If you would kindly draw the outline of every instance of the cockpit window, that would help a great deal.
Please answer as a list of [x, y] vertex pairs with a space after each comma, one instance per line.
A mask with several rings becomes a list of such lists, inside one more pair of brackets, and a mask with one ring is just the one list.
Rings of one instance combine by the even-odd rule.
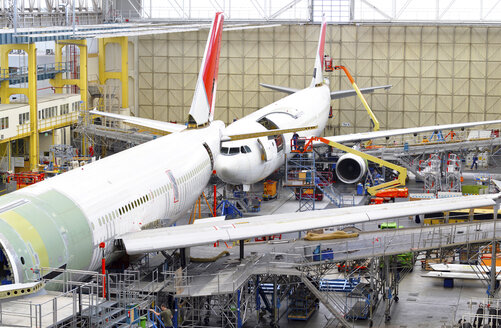
[[247, 154], [247, 151], [245, 147], [246, 146], [241, 146], [240, 148], [240, 152], [245, 154], [246, 152]]
[[230, 156], [231, 155], [238, 154], [240, 151], [241, 150], [237, 147], [231, 147], [229, 151]]
[[251, 151], [250, 147], [246, 146], [244, 146], [245, 149], [247, 153], [250, 153]]
[[229, 148], [227, 147], [221, 147], [220, 153], [223, 154], [227, 154], [229, 150]]

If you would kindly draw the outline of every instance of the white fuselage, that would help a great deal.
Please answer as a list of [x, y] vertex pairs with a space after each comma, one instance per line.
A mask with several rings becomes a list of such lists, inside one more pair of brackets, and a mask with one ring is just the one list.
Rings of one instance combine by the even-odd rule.
[[185, 131], [168, 135], [140, 145], [15, 192], [12, 195], [22, 199], [24, 194], [33, 197], [44, 194], [49, 190], [54, 190], [70, 199], [83, 213], [92, 232], [94, 248], [91, 261], [88, 266], [77, 268], [94, 270], [99, 267], [102, 254], [98, 244], [105, 242], [105, 253], [107, 257], [112, 253], [114, 240], [124, 233], [136, 231], [159, 220], [175, 219], [186, 213], [203, 191], [213, 171], [212, 159], [203, 143], [209, 147], [214, 160], [218, 157], [221, 134], [224, 124], [218, 121], [205, 128]]
[[[225, 133], [229, 135], [271, 130], [270, 124], [266, 127], [259, 122], [266, 118], [265, 124], [269, 124], [268, 119], [279, 129], [283, 129], [318, 125], [316, 129], [297, 132], [300, 137], [319, 136], [325, 128], [328, 118], [330, 103], [330, 90], [327, 82], [321, 86], [306, 88], [279, 100], [227, 126]], [[276, 137], [265, 137], [235, 141], [221, 142], [221, 155], [216, 161], [216, 173], [224, 182], [235, 185], [244, 184], [252, 184], [264, 179], [284, 164], [285, 155], [290, 153], [291, 149], [290, 141], [294, 133], [289, 133]]]

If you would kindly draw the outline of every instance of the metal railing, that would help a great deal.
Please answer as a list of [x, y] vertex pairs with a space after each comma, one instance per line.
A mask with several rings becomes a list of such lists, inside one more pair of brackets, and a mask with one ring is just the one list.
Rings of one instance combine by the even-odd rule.
[[[62, 293], [48, 292], [48, 294], [37, 302], [30, 298], [23, 300], [9, 301], [0, 303], [0, 325], [20, 325], [28, 327], [43, 327], [57, 324], [58, 322], [65, 321], [77, 322], [77, 313], [82, 313], [83, 310], [88, 310], [90, 314], [96, 311], [96, 307], [103, 303], [105, 299], [101, 297], [102, 293], [104, 275], [92, 271], [70, 270], [51, 268], [40, 268], [40, 275], [42, 277], [49, 273], [61, 273], [57, 279], [45, 280], [47, 289], [63, 291]], [[83, 282], [84, 277], [91, 281]]]
[[[42, 132], [54, 129], [55, 128], [73, 124], [77, 123], [79, 115], [79, 112], [71, 112], [66, 114], [57, 115], [53, 117], [38, 120], [38, 126], [39, 132]], [[28, 122], [23, 124], [17, 125], [17, 136], [28, 134], [30, 133], [30, 123]]]
[[[26, 83], [29, 70], [27, 66], [21, 66], [21, 67], [2, 69], [0, 69], [0, 81], [4, 81], [9, 80], [11, 81], [16, 80], [21, 80], [14, 82], [19, 83], [23, 81], [24, 79]], [[42, 64], [37, 65], [37, 75], [54, 74], [71, 71], [72, 66], [72, 62], [56, 62], [58, 63]]]
[[[375, 232], [362, 233], [358, 238], [316, 242], [297, 241], [290, 244], [285, 243], [272, 249], [265, 255], [255, 256], [246, 262], [216, 274], [188, 276], [185, 271], [176, 274], [176, 271], [163, 272], [165, 285], [169, 287], [179, 296], [198, 296], [231, 293], [239, 288], [254, 274], [276, 274], [301, 275], [301, 267], [330, 262], [337, 262], [368, 258], [379, 256], [386, 256], [431, 249], [443, 248], [472, 243], [485, 242], [492, 240], [493, 236], [501, 236], [501, 226], [497, 226], [494, 232], [493, 220], [484, 222], [478, 222], [403, 229], [380, 230]], [[330, 248], [334, 259], [323, 260], [320, 254], [312, 254], [319, 245], [324, 249]], [[320, 256], [320, 261], [313, 256]]]

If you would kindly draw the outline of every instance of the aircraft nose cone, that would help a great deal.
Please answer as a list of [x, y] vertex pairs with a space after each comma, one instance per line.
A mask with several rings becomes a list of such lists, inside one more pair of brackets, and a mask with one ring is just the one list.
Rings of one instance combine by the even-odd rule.
[[217, 176], [226, 183], [233, 184], [241, 184], [242, 180], [239, 174], [238, 166], [235, 162], [233, 158], [229, 156], [219, 156], [215, 164], [215, 168]]
[[222, 180], [227, 183], [235, 185], [245, 183], [245, 177], [242, 170], [246, 163], [244, 158], [240, 158], [239, 154], [234, 156], [219, 156], [217, 160], [215, 165], [216, 171], [217, 176]]

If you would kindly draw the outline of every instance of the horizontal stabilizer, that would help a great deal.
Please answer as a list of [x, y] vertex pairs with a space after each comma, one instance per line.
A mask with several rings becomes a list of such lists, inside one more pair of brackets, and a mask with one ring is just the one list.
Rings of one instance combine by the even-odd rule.
[[266, 88], [268, 88], [276, 91], [283, 92], [288, 94], [292, 94], [300, 90], [292, 88], [286, 87], [273, 85], [262, 83], [260, 83], [260, 85]]
[[212, 244], [219, 241], [226, 242], [249, 239], [266, 235], [274, 235], [308, 230], [387, 219], [393, 219], [399, 217], [485, 206], [493, 206], [501, 194], [487, 194], [489, 195], [466, 196], [451, 198], [426, 200], [410, 202], [400, 202], [388, 204], [362, 206], [290, 213], [266, 215], [256, 217], [212, 222], [208, 221], [200, 224], [160, 228], [128, 233], [120, 237], [128, 255], [160, 251], [164, 250]]
[[[347, 97], [356, 96], [357, 95], [355, 90], [353, 89], [349, 89], [351, 90], [346, 90], [334, 91], [330, 93], [331, 99], [338, 99]], [[393, 86], [391, 85], [382, 85], [384, 86], [369, 87], [365, 88], [361, 88], [360, 91], [364, 94], [366, 94], [374, 92], [375, 90], [382, 89], [386, 90], [391, 88]]]
[[383, 138], [401, 135], [410, 134], [416, 134], [426, 132], [445, 130], [449, 130], [465, 128], [484, 125], [501, 124], [501, 120], [493, 120], [491, 121], [484, 121], [464, 123], [441, 125], [398, 129], [367, 132], [358, 133], [326, 137], [324, 138], [334, 142], [341, 143], [357, 142], [375, 139], [378, 138]]
[[315, 129], [319, 127], [316, 125], [314, 126], [310, 126], [294, 128], [286, 129], [274, 129], [265, 131], [249, 133], [244, 134], [232, 135], [223, 136], [221, 141], [231, 141], [247, 139], [269, 136], [295, 132]]
[[150, 130], [157, 131], [165, 133], [172, 133], [179, 132], [187, 128], [185, 125], [178, 124], [167, 122], [148, 119], [117, 114], [104, 112], [100, 111], [94, 109], [94, 110], [89, 111], [89, 113], [102, 116], [116, 119], [121, 120], [125, 123], [145, 128]]

